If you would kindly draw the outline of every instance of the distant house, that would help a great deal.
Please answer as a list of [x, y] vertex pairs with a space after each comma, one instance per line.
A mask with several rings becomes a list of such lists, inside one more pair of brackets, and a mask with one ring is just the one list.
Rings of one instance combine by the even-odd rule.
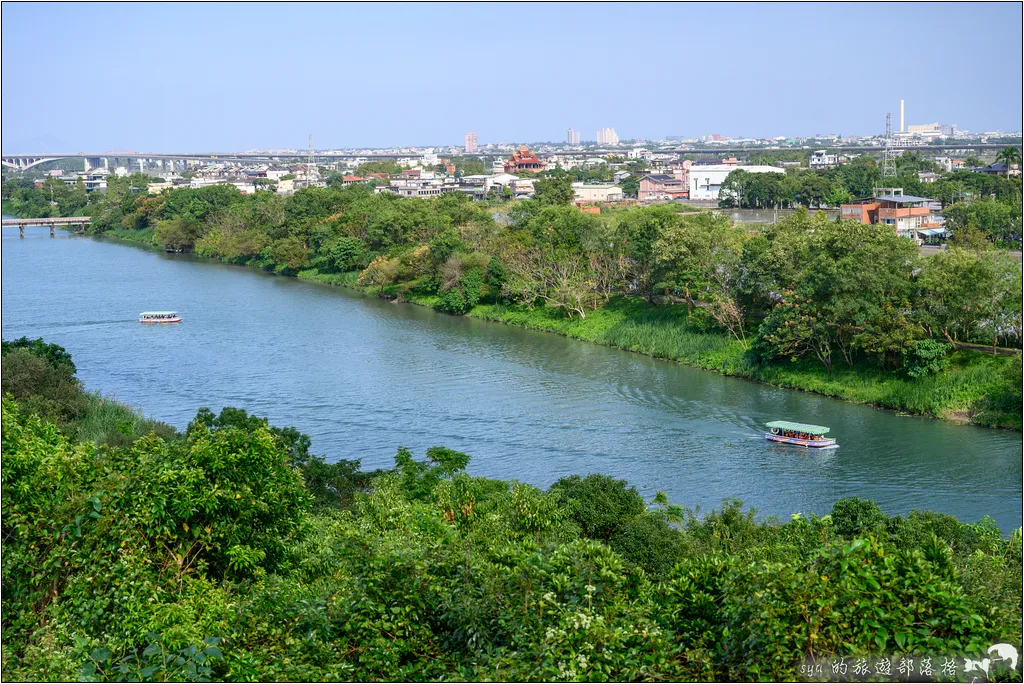
[[835, 166], [839, 164], [839, 156], [836, 154], [830, 154], [825, 150], [817, 150], [810, 155], [809, 160], [809, 166], [813, 169], [826, 169]]
[[505, 172], [511, 174], [523, 172], [540, 172], [546, 169], [546, 163], [540, 160], [535, 154], [531, 153], [526, 145], [521, 145], [504, 164], [503, 168]]
[[571, 185], [574, 191], [574, 201], [578, 203], [613, 202], [623, 200], [623, 192], [621, 187], [611, 184], [587, 184], [578, 182]]
[[356, 183], [364, 182], [366, 179], [363, 177], [352, 175], [343, 176], [342, 182], [342, 186], [346, 187]]
[[689, 183], [689, 200], [718, 201], [722, 184], [731, 172], [741, 170], [750, 173], [785, 173], [781, 168], [773, 166], [756, 165], [746, 166], [718, 165], [695, 165], [690, 168]]
[[683, 198], [687, 197], [687, 187], [682, 180], [672, 175], [662, 174], [648, 174], [641, 178], [639, 184], [638, 199], [642, 201]]
[[972, 171], [990, 175], [1016, 176], [1021, 174], [1019, 165], [1013, 164], [1008, 168], [1006, 164], [1001, 162], [997, 162], [983, 167], [973, 168]]
[[918, 172], [919, 181], [923, 183], [934, 183], [940, 178], [939, 174], [932, 172]]
[[855, 220], [863, 224], [882, 224], [890, 226], [899, 234], [919, 242], [924, 238], [934, 237], [944, 232], [943, 223], [934, 213], [935, 199], [903, 195], [903, 188], [875, 188], [872, 197], [857, 200], [840, 206], [840, 215], [842, 219]]

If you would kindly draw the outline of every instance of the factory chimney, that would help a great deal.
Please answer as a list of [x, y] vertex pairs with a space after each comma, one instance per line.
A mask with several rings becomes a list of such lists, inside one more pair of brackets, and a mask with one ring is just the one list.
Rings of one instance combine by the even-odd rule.
[[904, 119], [904, 101], [905, 100], [901, 99], [900, 104], [900, 133], [905, 132]]

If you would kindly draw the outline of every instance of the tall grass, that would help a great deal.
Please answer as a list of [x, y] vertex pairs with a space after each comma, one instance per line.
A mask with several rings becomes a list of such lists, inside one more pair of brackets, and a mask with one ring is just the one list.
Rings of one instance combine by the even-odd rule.
[[[552, 332], [578, 339], [594, 342], [781, 387], [804, 390], [859, 403], [870, 404], [905, 412], [956, 420], [973, 420], [991, 389], [995, 387], [1006, 364], [1020, 361], [966, 350], [952, 354], [950, 368], [935, 375], [914, 379], [895, 371], [886, 371], [866, 360], [849, 367], [839, 361], [830, 372], [815, 360], [782, 361], [768, 365], [756, 365], [738, 341], [719, 331], [707, 330], [681, 306], [653, 306], [639, 298], [615, 297], [603, 307], [587, 314], [586, 319], [568, 318], [561, 310], [540, 306], [529, 309], [519, 306], [490, 304], [478, 305], [468, 315], [492, 321]], [[1021, 416], [986, 412], [979, 422], [984, 425], [1021, 429]]]
[[159, 436], [168, 439], [173, 438], [176, 433], [175, 429], [165, 423], [145, 418], [140, 412], [125, 404], [96, 392], [86, 394], [87, 404], [83, 415], [76, 422], [78, 433], [76, 438], [80, 441], [88, 441], [117, 447], [128, 446], [138, 438], [154, 432]]

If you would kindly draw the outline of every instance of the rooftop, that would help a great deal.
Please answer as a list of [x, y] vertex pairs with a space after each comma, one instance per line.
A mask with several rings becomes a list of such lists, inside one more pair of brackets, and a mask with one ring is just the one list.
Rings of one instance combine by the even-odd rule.
[[799, 432], [815, 435], [824, 435], [831, 431], [829, 427], [820, 426], [784, 421], [775, 421], [766, 423], [766, 427]]
[[929, 203], [935, 201], [934, 199], [905, 195], [894, 196], [892, 195], [876, 195], [871, 198], [877, 201], [885, 201], [897, 203], [908, 203], [927, 202]]

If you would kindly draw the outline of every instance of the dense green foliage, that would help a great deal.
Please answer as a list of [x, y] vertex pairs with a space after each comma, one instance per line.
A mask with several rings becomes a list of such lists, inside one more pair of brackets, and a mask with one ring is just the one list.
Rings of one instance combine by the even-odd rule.
[[870, 501], [840, 500], [829, 515], [758, 520], [734, 500], [703, 516], [657, 497], [648, 503], [626, 482], [598, 475], [566, 477], [546, 491], [524, 484], [470, 476], [468, 455], [441, 447], [429, 449], [425, 461], [400, 448], [392, 470], [361, 474], [355, 461], [332, 473], [330, 495], [318, 497], [311, 470], [327, 464], [309, 454], [309, 438], [234, 409], [200, 411], [183, 436], [144, 436], [125, 446], [103, 447], [69, 438], [19, 403], [3, 398], [3, 679], [130, 681], [275, 680], [305, 681], [436, 680], [794, 680], [806, 657], [945, 654], [980, 657], [992, 642], [1018, 643], [1021, 627], [1021, 531], [1005, 539], [989, 520], [967, 525], [950, 516], [920, 511], [889, 517]]

